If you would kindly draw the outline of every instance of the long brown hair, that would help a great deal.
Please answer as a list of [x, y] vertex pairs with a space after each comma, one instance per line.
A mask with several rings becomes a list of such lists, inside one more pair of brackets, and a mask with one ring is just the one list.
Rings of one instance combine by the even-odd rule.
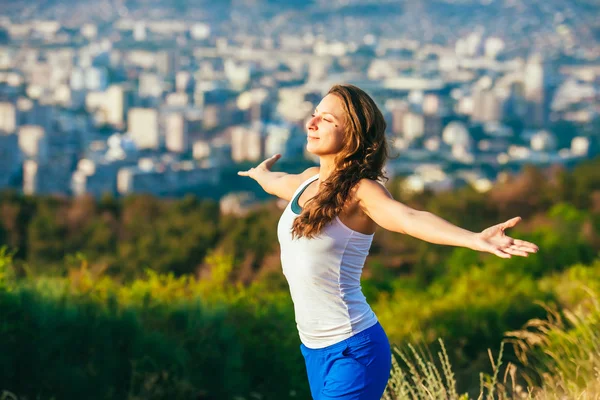
[[301, 214], [295, 220], [292, 227], [292, 236], [311, 238], [315, 236], [342, 211], [345, 202], [348, 198], [353, 187], [363, 178], [375, 180], [388, 178], [383, 174], [383, 167], [388, 155], [388, 149], [385, 135], [386, 123], [382, 114], [371, 97], [361, 89], [352, 85], [347, 84], [333, 86], [328, 93], [336, 96], [341, 100], [345, 115], [345, 123], [344, 146], [334, 159], [335, 171], [321, 184], [319, 193], [305, 204]]

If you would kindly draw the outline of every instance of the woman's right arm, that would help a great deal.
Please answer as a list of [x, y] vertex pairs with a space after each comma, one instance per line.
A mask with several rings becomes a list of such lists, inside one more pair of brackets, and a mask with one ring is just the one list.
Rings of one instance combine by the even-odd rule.
[[246, 171], [239, 171], [237, 175], [250, 177], [259, 183], [260, 186], [268, 193], [290, 202], [293, 195], [302, 182], [319, 172], [319, 167], [313, 167], [309, 168], [300, 174], [290, 174], [282, 172], [274, 172], [270, 170], [276, 161], [282, 157], [279, 153], [265, 160], [257, 166]]

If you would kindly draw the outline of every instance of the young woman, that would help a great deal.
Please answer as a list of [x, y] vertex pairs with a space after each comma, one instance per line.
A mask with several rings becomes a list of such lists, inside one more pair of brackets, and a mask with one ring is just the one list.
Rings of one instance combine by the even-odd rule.
[[519, 216], [476, 233], [462, 229], [428, 212], [412, 209], [394, 199], [380, 182], [387, 153], [384, 118], [374, 102], [363, 90], [351, 85], [335, 85], [324, 97], [307, 123], [307, 150], [319, 157], [321, 167], [312, 167], [298, 175], [269, 171], [281, 155], [275, 155], [254, 168], [237, 174], [255, 179], [265, 191], [290, 202], [280, 218], [278, 229], [283, 271], [288, 281], [292, 298], [312, 395], [315, 400], [379, 400], [385, 389], [391, 366], [390, 346], [387, 337], [361, 291], [360, 276], [377, 225], [389, 230], [407, 234], [432, 243], [465, 247], [494, 254], [500, 257], [525, 256], [538, 250], [537, 245], [505, 236], [504, 231], [520, 222]]

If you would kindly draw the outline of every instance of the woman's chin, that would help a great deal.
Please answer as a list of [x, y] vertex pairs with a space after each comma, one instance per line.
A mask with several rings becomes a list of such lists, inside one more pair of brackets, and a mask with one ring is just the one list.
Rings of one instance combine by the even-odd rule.
[[319, 152], [318, 147], [313, 144], [309, 142], [309, 143], [306, 144], [306, 148], [305, 146], [307, 152], [312, 154], [315, 155], [319, 155]]
[[333, 151], [330, 149], [326, 149], [320, 148], [317, 146], [311, 145], [309, 142], [306, 147], [306, 152], [318, 157], [329, 156], [331, 156], [337, 154], [337, 152]]

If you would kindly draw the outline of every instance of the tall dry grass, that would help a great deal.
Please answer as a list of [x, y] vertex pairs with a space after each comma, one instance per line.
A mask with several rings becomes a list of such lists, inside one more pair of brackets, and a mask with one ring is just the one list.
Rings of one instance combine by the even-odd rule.
[[[480, 388], [478, 397], [473, 397], [466, 393], [458, 393], [456, 380], [443, 341], [439, 340], [440, 349], [437, 353], [437, 360], [429, 351], [416, 349], [410, 344], [406, 350], [394, 349], [392, 374], [382, 400], [482, 400], [506, 399], [565, 400], [600, 400], [600, 297], [597, 292], [587, 289], [588, 297], [573, 309], [558, 310], [554, 307], [543, 305], [548, 314], [546, 319], [532, 319], [520, 330], [507, 332], [496, 360], [489, 351], [493, 371], [491, 375], [480, 373]], [[505, 344], [512, 344], [521, 365], [508, 364], [503, 368], [502, 354]]]

